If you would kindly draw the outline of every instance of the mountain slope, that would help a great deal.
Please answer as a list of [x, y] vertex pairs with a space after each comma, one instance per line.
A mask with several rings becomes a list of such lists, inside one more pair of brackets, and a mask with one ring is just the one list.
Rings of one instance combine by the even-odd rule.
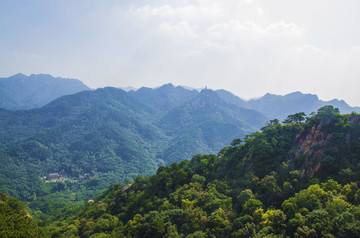
[[[78, 193], [79, 197], [87, 191], [96, 191], [113, 183], [132, 179], [139, 175], [145, 176], [154, 173], [157, 167], [188, 158], [197, 153], [213, 153], [227, 144], [235, 137], [241, 137], [262, 125], [266, 119], [259, 113], [231, 105], [220, 99], [211, 89], [200, 93], [169, 85], [154, 89], [141, 89], [136, 93], [110, 87], [91, 91], [85, 91], [61, 97], [39, 109], [14, 111], [0, 110], [0, 159], [2, 163], [0, 178], [0, 190], [22, 199], [31, 199], [35, 194], [43, 194], [42, 182], [39, 178], [56, 173], [72, 182], [72, 178], [85, 177], [81, 182], [88, 189]], [[174, 112], [180, 112], [179, 118]]]
[[147, 106], [153, 110], [152, 116], [156, 121], [167, 113], [169, 109], [180, 106], [181, 105], [195, 97], [199, 92], [195, 90], [188, 90], [180, 86], [175, 87], [171, 84], [166, 84], [162, 86], [154, 89], [143, 87], [135, 91], [130, 91], [129, 94], [133, 95], [139, 102]]
[[277, 119], [281, 120], [285, 119], [288, 115], [297, 113], [298, 112], [304, 112], [305, 114], [309, 114], [316, 111], [320, 108], [327, 105], [331, 105], [339, 109], [343, 113], [360, 112], [360, 107], [352, 107], [348, 105], [345, 101], [341, 100], [334, 99], [330, 101], [324, 101], [319, 99], [317, 95], [309, 94], [304, 94], [300, 92], [295, 92], [287, 94], [283, 96], [268, 93], [262, 97], [246, 101], [225, 90], [216, 90], [216, 92], [222, 99], [231, 104], [237, 105], [237, 106], [253, 110], [260, 112], [266, 116], [268, 120]]
[[[163, 158], [167, 155], [171, 155], [171, 162], [179, 161], [192, 156], [190, 155], [201, 153], [212, 153], [220, 149], [231, 142], [235, 138], [241, 138], [264, 125], [266, 121], [265, 116], [258, 112], [242, 108], [228, 103], [223, 100], [213, 91], [203, 89], [196, 97], [179, 107], [172, 108], [159, 122], [159, 127], [175, 137], [170, 142], [170, 146], [164, 151]], [[171, 152], [175, 151], [177, 155], [179, 150], [183, 152], [185, 156], [178, 157]]]
[[[40, 109], [28, 111], [19, 111], [11, 113], [4, 111], [5, 117], [0, 120], [1, 131], [5, 134], [1, 138], [4, 146], [2, 160], [8, 160], [7, 166], [2, 167], [3, 171], [2, 176], [7, 175], [6, 168], [15, 164], [22, 164], [21, 169], [15, 169], [14, 173], [18, 172], [17, 176], [27, 178], [23, 190], [17, 189], [21, 194], [13, 194], [24, 199], [35, 190], [28, 185], [38, 183], [40, 177], [51, 173], [58, 172], [68, 176], [76, 177], [83, 174], [95, 175], [101, 173], [108, 183], [129, 179], [140, 174], [151, 174], [158, 166], [151, 154], [154, 143], [164, 137], [155, 127], [143, 120], [145, 108], [124, 91], [112, 88], [106, 88], [93, 91], [85, 91], [77, 94], [62, 97]], [[12, 185], [4, 182], [1, 187]]]
[[46, 104], [63, 95], [72, 94], [85, 90], [89, 90], [89, 88], [81, 82], [79, 80], [63, 78], [55, 78], [47, 74], [33, 74], [29, 76], [21, 74], [17, 74], [7, 78], [0, 78], [0, 107], [11, 110], [38, 108]]
[[[142, 88], [137, 91], [126, 92], [122, 90], [110, 87], [93, 91], [84, 91], [76, 94], [64, 96], [39, 109], [12, 112], [0, 108], [0, 157], [2, 164], [0, 176], [0, 190], [22, 199], [32, 199], [34, 192], [41, 195], [44, 190], [43, 183], [39, 178], [54, 173], [71, 178], [88, 175], [86, 180], [80, 181], [88, 189], [86, 193], [78, 192], [79, 198], [96, 192], [114, 182], [121, 182], [127, 179], [131, 180], [138, 175], [151, 175], [159, 165], [165, 165], [183, 160], [200, 153], [215, 153], [228, 144], [235, 138], [242, 138], [264, 126], [270, 115], [281, 116], [284, 110], [292, 112], [294, 107], [301, 112], [320, 104], [316, 96], [297, 93], [284, 97], [280, 96], [268, 95], [261, 99], [247, 102], [224, 90], [204, 90], [200, 92], [169, 84], [155, 89]], [[268, 112], [267, 116], [254, 110], [248, 109], [250, 106]]]
[[45, 237], [45, 233], [37, 226], [36, 222], [27, 211], [25, 208], [25, 204], [18, 200], [14, 198], [10, 198], [4, 193], [0, 192], [0, 236], [3, 237]]
[[211, 155], [195, 155], [191, 161], [187, 160], [159, 168], [156, 174], [146, 178], [138, 177], [133, 183], [126, 185], [114, 184], [106, 191], [97, 197], [93, 203], [84, 206], [82, 210], [60, 223], [54, 223], [46, 228], [53, 231], [52, 236], [60, 235], [71, 227], [74, 236], [87, 237], [105, 236], [116, 237], [345, 237], [359, 237], [360, 233], [360, 190], [358, 184], [360, 180], [359, 154], [360, 142], [360, 114], [341, 115], [332, 106], [326, 106], [303, 122], [284, 124], [274, 121], [246, 138], [244, 142], [236, 140], [219, 152], [219, 156]]

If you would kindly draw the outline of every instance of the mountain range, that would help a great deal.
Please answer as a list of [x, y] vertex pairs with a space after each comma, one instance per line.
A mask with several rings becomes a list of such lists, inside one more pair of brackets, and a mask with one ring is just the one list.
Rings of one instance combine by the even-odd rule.
[[[319, 213], [339, 214], [346, 210], [352, 217], [352, 227], [358, 227], [356, 211], [347, 209], [351, 204], [358, 205], [360, 191], [355, 183], [359, 177], [359, 115], [355, 113], [340, 115], [337, 106], [342, 113], [359, 112], [359, 107], [352, 108], [343, 101], [335, 100], [324, 102], [314, 95], [297, 92], [282, 96], [267, 94], [261, 98], [246, 101], [225, 90], [198, 90], [167, 84], [157, 88], [143, 88], [127, 91], [111, 87], [91, 90], [78, 81], [55, 78], [48, 75], [33, 75], [29, 77], [20, 74], [2, 81], [2, 99], [8, 107], [0, 108], [0, 191], [27, 202], [35, 217], [44, 220], [41, 226], [46, 226], [51, 221], [60, 221], [65, 213], [67, 221], [52, 223], [47, 229], [47, 236], [78, 236], [82, 237], [112, 235], [117, 236], [126, 235], [138, 237], [158, 237], [178, 231], [190, 237], [218, 236], [223, 233], [227, 237], [248, 237], [256, 233], [285, 235], [321, 232], [311, 219]], [[22, 218], [15, 223], [20, 224], [30, 216], [19, 201], [0, 192], [1, 217]], [[312, 188], [328, 192], [327, 198], [303, 199], [301, 193], [314, 195]], [[330, 228], [321, 234], [335, 234], [339, 237], [349, 237], [354, 228], [335, 233]], [[330, 178], [349, 184], [340, 187], [332, 182], [319, 184], [319, 179], [324, 180]], [[75, 207], [101, 193], [78, 213]], [[34, 222], [27, 225], [39, 236], [43, 233]], [[112, 183], [123, 183], [127, 186], [113, 185], [105, 192], [100, 193]], [[197, 220], [193, 228], [185, 220], [193, 221], [195, 216]], [[79, 92], [71, 93], [68, 89], [73, 86]], [[75, 219], [73, 223], [68, 215], [73, 213]], [[280, 217], [281, 221], [275, 225], [271, 224]], [[285, 220], [286, 216], [300, 221]], [[171, 223], [159, 224], [170, 219]], [[298, 111], [308, 114], [306, 118]], [[288, 118], [282, 123], [274, 118], [282, 120]], [[333, 219], [334, 224], [341, 218]], [[270, 218], [276, 213], [277, 218]], [[338, 202], [342, 203], [340, 211]]]
[[99, 184], [92, 186], [105, 187], [112, 183], [134, 178], [139, 175], [149, 175], [155, 172], [158, 166], [189, 158], [194, 154], [203, 153], [213, 153], [231, 142], [233, 138], [241, 138], [260, 127], [266, 122], [266, 118], [259, 112], [242, 108], [224, 101], [214, 91], [204, 90], [200, 92], [190, 91], [169, 85], [154, 89], [142, 89], [128, 93], [120, 89], [108, 87], [91, 91], [85, 91], [61, 97], [38, 109], [13, 111], [0, 109], [0, 160], [3, 165], [0, 172], [0, 190], [22, 199], [26, 199], [35, 193], [42, 194], [40, 178], [52, 173], [58, 173], [65, 177], [76, 177], [86, 174], [101, 180]]
[[303, 112], [308, 115], [313, 112], [315, 112], [320, 108], [326, 105], [331, 105], [339, 109], [343, 113], [360, 112], [360, 107], [351, 107], [343, 100], [334, 99], [329, 101], [324, 101], [319, 99], [317, 95], [311, 94], [306, 94], [299, 92], [295, 92], [284, 95], [277, 95], [268, 93], [263, 96], [259, 98], [248, 100], [244, 100], [225, 90], [216, 90], [217, 94], [229, 103], [245, 108], [261, 112], [270, 120], [277, 118], [277, 119], [281, 120], [285, 119], [288, 115], [297, 113], [298, 112]]
[[[58, 77], [54, 77], [48, 74], [33, 74], [29, 76], [20, 73], [6, 78], [0, 78], [0, 107], [8, 110], [31, 109], [39, 108], [62, 96], [72, 94], [91, 89], [79, 80]], [[214, 91], [226, 102], [247, 109], [254, 110], [260, 112], [270, 120], [276, 118], [281, 120], [285, 118], [290, 114], [296, 113], [301, 111], [309, 114], [326, 105], [332, 105], [340, 109], [342, 113], [360, 112], [360, 107], [351, 107], [343, 100], [334, 99], [329, 101], [320, 100], [317, 95], [311, 94], [304, 94], [300, 92], [295, 92], [284, 95], [277, 95], [268, 93], [261, 97], [255, 99], [245, 100], [228, 91], [222, 89]], [[121, 89], [137, 97], [139, 101], [151, 107], [157, 107], [157, 109], [164, 110], [169, 107], [178, 106], [185, 101], [189, 100], [198, 94], [202, 90], [184, 86], [175, 87], [171, 84], [166, 84], [157, 88], [149, 88], [143, 87], [139, 89], [132, 87], [125, 87]], [[163, 109], [158, 107], [159, 100], [165, 100], [169, 100], [162, 104]]]
[[[196, 154], [216, 153], [236, 138], [242, 138], [266, 125], [268, 121], [277, 118], [281, 120], [290, 114], [302, 111], [308, 114], [325, 104], [332, 104], [345, 113], [359, 110], [359, 108], [352, 108], [343, 101], [334, 100], [329, 102], [320, 101], [317, 96], [298, 92], [282, 96], [267, 94], [262, 98], [246, 101], [225, 90], [194, 90], [168, 84], [153, 89], [144, 87], [127, 92], [121, 89], [109, 87], [91, 90], [80, 82], [52, 77], [48, 75], [33, 75], [29, 77], [19, 74], [4, 80], [2, 85], [14, 78], [7, 88], [12, 88], [13, 98], [19, 98], [19, 89], [15, 90], [17, 83], [22, 85], [24, 81], [35, 82], [39, 89], [43, 81], [47, 81], [43, 86], [59, 81], [63, 88], [71, 88], [74, 84], [79, 86], [76, 90], [86, 89], [74, 94], [62, 96], [39, 108], [28, 110], [16, 110], [16, 108], [25, 108], [27, 106], [18, 104], [10, 110], [0, 109], [0, 160], [2, 164], [0, 174], [0, 190], [22, 199], [29, 199], [34, 193], [43, 194], [42, 182], [38, 178], [54, 173], [66, 178], [85, 176], [95, 178], [84, 182], [84, 186], [97, 191], [115, 182], [122, 182], [127, 179], [131, 180], [140, 174], [146, 176], [154, 173], [158, 167], [187, 159]], [[44, 93], [42, 99], [51, 100], [48, 94]], [[17, 86], [25, 91], [25, 87]], [[1, 95], [6, 99], [6, 94]], [[29, 91], [24, 94], [30, 95]]]
[[[105, 191], [78, 207], [70, 205], [56, 209], [45, 204], [55, 204], [52, 197], [34, 199], [30, 204], [31, 214], [43, 220], [37, 223], [26, 215], [28, 214], [21, 202], [0, 193], [0, 226], [4, 228], [0, 234], [18, 234], [17, 237], [60, 237], [185, 237], [189, 238], [226, 237], [336, 237], [343, 238], [360, 236], [360, 190], [358, 185], [360, 181], [360, 123], [360, 114], [355, 113], [340, 115], [334, 106], [324, 106], [315, 113], [306, 118], [297, 119], [289, 116], [285, 124], [275, 120], [250, 135], [243, 141], [236, 139], [219, 151], [218, 155], [195, 155], [191, 159], [158, 168], [156, 174], [146, 177], [139, 176], [127, 184], [113, 184]], [[52, 192], [60, 196], [68, 191], [61, 186], [54, 186]], [[42, 210], [51, 213], [42, 218]], [[69, 200], [76, 199], [74, 192]]]
[[73, 94], [85, 90], [90, 90], [87, 86], [80, 81], [75, 79], [62, 78], [58, 77], [56, 78], [48, 74], [33, 74], [29, 76], [20, 73], [7, 78], [0, 78], [0, 108], [12, 110], [27, 109], [38, 108], [47, 104], [57, 98], [64, 95]]

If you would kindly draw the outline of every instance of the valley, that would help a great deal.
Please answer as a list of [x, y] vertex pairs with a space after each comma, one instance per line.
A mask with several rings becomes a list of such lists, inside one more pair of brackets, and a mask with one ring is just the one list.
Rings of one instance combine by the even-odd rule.
[[[272, 206], [280, 209], [281, 202], [311, 185], [315, 179], [319, 182], [332, 178], [341, 183], [357, 182], [356, 144], [359, 118], [356, 113], [359, 108], [352, 108], [345, 103], [336, 100], [330, 101], [350, 114], [342, 115], [332, 106], [322, 106], [328, 102], [320, 101], [315, 95], [296, 93], [283, 96], [266, 95], [256, 100], [245, 101], [227, 91], [204, 89], [200, 91], [167, 84], [157, 88], [142, 88], [129, 92], [110, 87], [83, 91], [58, 98], [43, 107], [26, 110], [11, 110], [0, 109], [0, 162], [0, 191], [27, 203], [31, 214], [42, 222], [38, 224], [45, 229], [47, 234], [66, 234], [64, 225], [76, 216], [84, 216], [76, 213], [84, 209], [83, 204], [94, 199], [92, 208], [117, 191], [124, 195], [133, 190], [139, 192], [146, 187], [162, 192], [157, 195], [164, 199], [182, 187], [186, 190], [196, 182], [203, 186], [213, 186], [219, 182], [223, 186], [238, 186], [234, 179], [239, 179], [240, 187], [233, 191], [228, 187], [230, 194], [222, 189], [219, 196], [227, 199], [226, 205], [215, 206], [227, 215], [231, 224], [237, 216], [232, 206], [239, 207], [234, 192], [249, 189], [256, 193], [250, 197], [258, 198], [265, 207]], [[295, 186], [290, 180], [270, 193], [259, 189], [257, 183], [263, 179], [287, 180], [294, 175], [299, 184]], [[103, 214], [109, 213], [124, 224], [133, 221], [126, 219], [136, 216], [134, 208], [131, 213], [120, 210], [113, 211], [109, 203]], [[344, 137], [351, 146], [334, 152], [331, 147], [318, 151], [322, 146], [335, 144]], [[159, 201], [150, 204], [138, 204], [139, 212], [147, 217], [146, 213], [161, 208], [156, 205]], [[119, 232], [131, 232], [115, 221], [113, 228], [100, 231], [108, 235]], [[217, 236], [205, 223], [198, 230]], [[321, 108], [308, 116], [304, 113], [289, 114], [300, 108], [307, 112]], [[97, 233], [95, 228], [89, 233], [75, 232], [84, 238]], [[200, 213], [207, 216], [217, 211], [206, 208]], [[282, 190], [289, 186], [287, 195], [274, 195]], [[146, 198], [130, 198], [151, 201], [154, 195], [148, 194]], [[161, 170], [169, 173], [163, 181]], [[190, 230], [186, 231], [179, 228], [181, 233], [190, 235]], [[281, 172], [283, 166], [292, 170], [287, 172]], [[275, 116], [283, 120], [283, 125], [276, 119], [270, 117]], [[203, 191], [207, 187], [198, 187], [197, 193]], [[219, 194], [215, 190], [208, 195]], [[195, 204], [202, 205], [193, 197]], [[341, 153], [345, 156], [340, 163]], [[55, 221], [66, 219], [60, 224]], [[283, 178], [277, 173], [285, 173]], [[96, 219], [88, 215], [86, 219]], [[249, 180], [252, 175], [253, 186]], [[342, 135], [350, 130], [351, 134]], [[351, 177], [346, 178], [344, 172]], [[123, 200], [127, 204], [131, 201]]]

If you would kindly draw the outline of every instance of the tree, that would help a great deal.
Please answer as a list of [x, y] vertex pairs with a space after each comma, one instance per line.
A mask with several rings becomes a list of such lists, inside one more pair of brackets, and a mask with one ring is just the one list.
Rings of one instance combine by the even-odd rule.
[[71, 201], [75, 201], [76, 199], [76, 193], [71, 193], [70, 198]]
[[340, 112], [338, 108], [334, 108], [332, 105], [328, 105], [319, 109], [315, 117], [315, 119], [319, 120], [320, 121], [327, 122], [327, 123], [333, 120], [338, 116]]
[[243, 213], [252, 216], [255, 211], [256, 210], [263, 207], [263, 206], [262, 202], [256, 199], [248, 199], [250, 200], [246, 201], [243, 207]]
[[280, 234], [285, 230], [286, 226], [285, 221], [286, 221], [286, 217], [284, 213], [281, 210], [269, 209], [264, 213], [262, 214], [261, 221], [260, 225], [265, 226], [271, 226], [274, 230], [275, 233]]
[[301, 124], [302, 121], [305, 121], [306, 114], [303, 112], [298, 112], [300, 113], [296, 113], [288, 116], [283, 122], [285, 124], [297, 123]]
[[246, 202], [247, 201], [250, 199], [254, 199], [255, 197], [251, 189], [246, 189], [242, 191], [241, 191], [239, 195], [237, 196], [237, 200], [242, 207]]
[[239, 139], [235, 139], [231, 142], [231, 146], [233, 147], [236, 147], [240, 145], [243, 141], [242, 140], [238, 138]]

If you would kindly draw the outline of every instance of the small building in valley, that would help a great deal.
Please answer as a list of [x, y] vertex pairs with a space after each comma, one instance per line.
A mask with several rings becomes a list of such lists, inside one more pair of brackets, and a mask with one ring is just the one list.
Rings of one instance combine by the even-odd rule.
[[60, 177], [59, 173], [50, 173], [48, 177], [50, 179], [59, 178]]

